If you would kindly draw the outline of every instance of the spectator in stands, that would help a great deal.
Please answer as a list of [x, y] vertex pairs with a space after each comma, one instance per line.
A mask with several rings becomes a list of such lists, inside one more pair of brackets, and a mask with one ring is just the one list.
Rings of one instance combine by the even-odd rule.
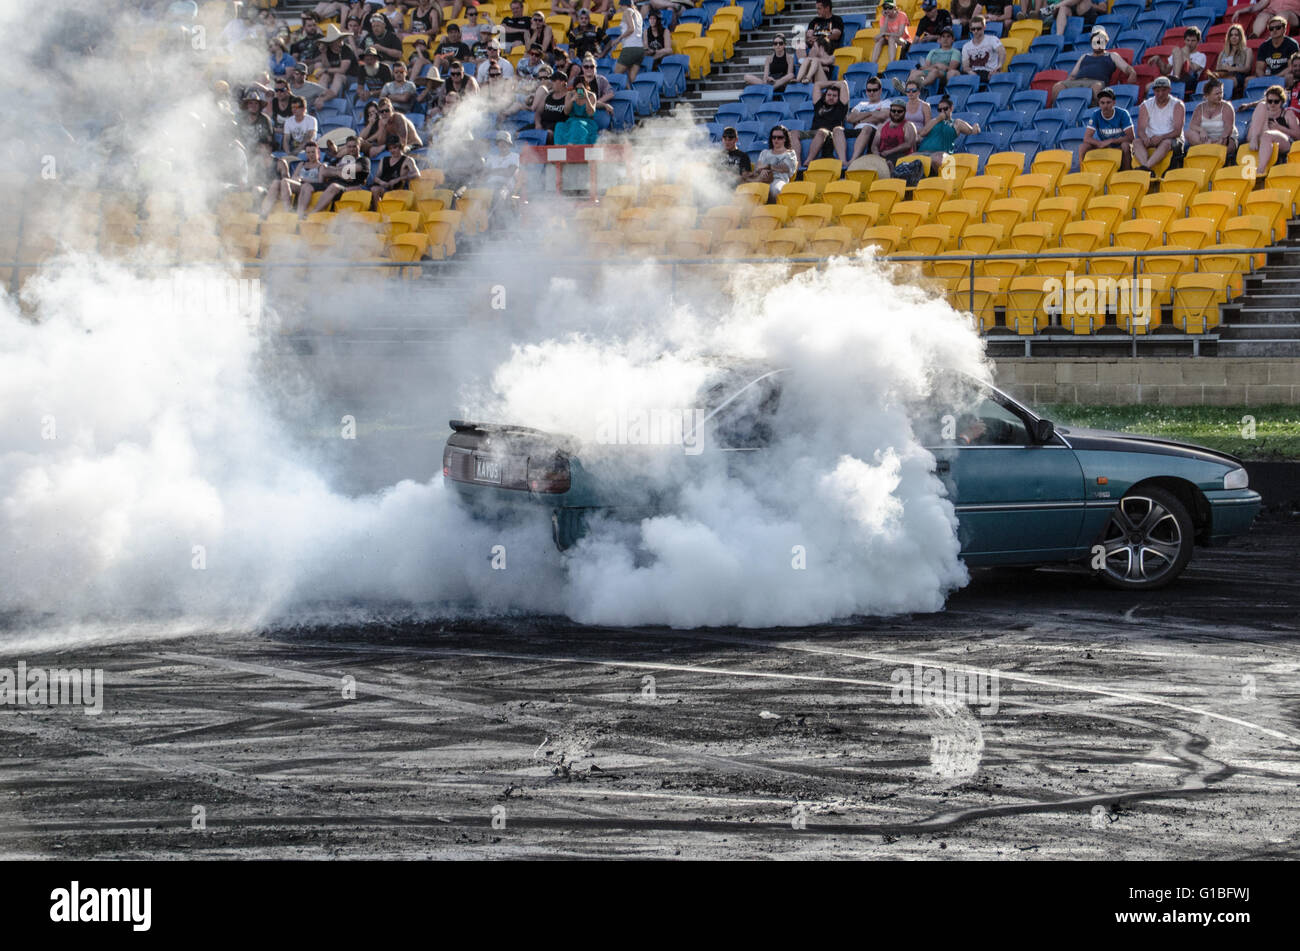
[[424, 70], [416, 82], [418, 87], [416, 102], [416, 110], [425, 112], [427, 124], [440, 117], [443, 92], [445, 88], [444, 80], [436, 66], [429, 64]]
[[391, 66], [392, 80], [384, 85], [382, 89], [382, 97], [391, 101], [397, 110], [403, 114], [411, 112], [415, 104], [418, 94], [418, 89], [415, 83], [408, 78], [407, 69], [404, 63], [399, 61]]
[[362, 41], [366, 47], [372, 47], [376, 49], [380, 57], [387, 63], [399, 60], [403, 57], [403, 48], [400, 36], [393, 30], [391, 22], [381, 12], [371, 15], [369, 33], [363, 37]]
[[1277, 161], [1283, 160], [1288, 154], [1293, 142], [1300, 137], [1300, 121], [1294, 112], [1286, 108], [1286, 93], [1281, 85], [1273, 85], [1266, 90], [1265, 97], [1255, 108], [1247, 135], [1247, 141], [1250, 147], [1256, 151], [1258, 158], [1257, 171], [1261, 176]]
[[378, 207], [378, 202], [388, 191], [407, 189], [412, 181], [420, 177], [420, 172], [415, 162], [407, 152], [406, 147], [397, 136], [390, 136], [386, 143], [388, 155], [379, 161], [375, 169], [371, 190], [374, 207]]
[[932, 169], [941, 169], [946, 158], [953, 150], [953, 146], [958, 136], [979, 133], [980, 125], [968, 123], [963, 119], [953, 119], [953, 103], [946, 95], [935, 108], [935, 114], [919, 130], [916, 151], [930, 156]]
[[946, 91], [947, 81], [961, 72], [961, 52], [954, 47], [954, 32], [950, 24], [940, 28], [938, 39], [939, 46], [929, 51], [923, 63], [909, 74], [907, 82], [916, 84], [926, 89], [937, 81], [941, 92]]
[[530, 48], [535, 45], [540, 47], [544, 56], [554, 51], [556, 43], [552, 29], [546, 22], [544, 14], [538, 11], [532, 14], [527, 39]]
[[808, 39], [803, 61], [798, 65], [796, 81], [800, 83], [820, 82], [826, 80], [835, 64], [832, 44], [825, 34], [817, 34]]
[[471, 59], [471, 51], [469, 46], [462, 42], [459, 24], [453, 22], [448, 24], [444, 38], [435, 50], [434, 61], [442, 73], [449, 72], [452, 62], [457, 61], [462, 63]]
[[368, 44], [364, 41], [368, 34], [365, 28], [365, 20], [361, 17], [353, 16], [348, 19], [345, 24], [347, 32], [344, 43], [345, 48], [349, 49], [359, 62], [362, 51]]
[[310, 11], [302, 13], [302, 28], [293, 39], [289, 49], [296, 62], [312, 62], [318, 58], [323, 37], [316, 15]]
[[1213, 77], [1214, 73], [1208, 69], [1206, 54], [1198, 49], [1201, 39], [1200, 30], [1193, 26], [1185, 28], [1183, 44], [1173, 49], [1168, 59], [1161, 56], [1153, 57], [1152, 63], [1162, 75], [1168, 76], [1172, 82], [1180, 82], [1184, 85], [1185, 95], [1194, 95], [1196, 86], [1201, 80]]
[[444, 25], [441, 4], [434, 0], [417, 0], [411, 15], [410, 27], [411, 33], [435, 36], [442, 32]]
[[[646, 25], [643, 40], [654, 69], [658, 69], [660, 61], [668, 55], [673, 55], [673, 50], [671, 33], [664, 28], [661, 11], [652, 8], [645, 18]], [[793, 61], [791, 66], [793, 70]]]
[[909, 18], [906, 13], [899, 9], [893, 0], [882, 0], [878, 34], [868, 61], [877, 62], [882, 51], [887, 48], [888, 52], [888, 61], [899, 59], [906, 55], [911, 39]]
[[892, 174], [897, 159], [916, 150], [917, 131], [914, 125], [906, 120], [905, 115], [906, 106], [902, 100], [897, 99], [890, 103], [888, 119], [880, 126], [871, 146], [872, 153], [886, 161]]
[[380, 122], [378, 101], [369, 101], [364, 107], [362, 125], [360, 136], [362, 143], [373, 142], [382, 143], [383, 139], [380, 136]]
[[516, 74], [522, 78], [531, 79], [537, 78], [541, 69], [545, 67], [549, 69], [542, 56], [542, 49], [540, 45], [534, 44], [529, 49], [527, 56], [521, 59], [516, 69]]
[[1119, 71], [1129, 83], [1137, 83], [1137, 74], [1118, 52], [1106, 50], [1110, 38], [1104, 28], [1098, 27], [1093, 30], [1090, 41], [1091, 52], [1081, 55], [1065, 80], [1054, 84], [1048, 95], [1048, 106], [1052, 105], [1062, 90], [1069, 88], [1088, 88], [1092, 93], [1092, 104], [1097, 105], [1098, 93], [1104, 88], [1110, 86], [1115, 73]]
[[1247, 6], [1239, 6], [1232, 11], [1231, 22], [1235, 23], [1239, 18], [1255, 14], [1250, 30], [1252, 35], [1257, 38], [1265, 36], [1267, 28], [1271, 27], [1273, 19], [1282, 18], [1288, 30], [1293, 30], [1300, 26], [1300, 18], [1297, 14], [1300, 9], [1300, 5], [1293, 0], [1258, 0]]
[[1300, 52], [1292, 56], [1289, 62], [1288, 71], [1281, 79], [1284, 86], [1288, 91], [1288, 108], [1294, 111], [1300, 112]]
[[511, 0], [510, 7], [510, 14], [502, 18], [500, 38], [507, 52], [511, 50], [516, 46], [527, 46], [527, 35], [530, 21], [524, 10], [523, 0]]
[[326, 20], [345, 17], [348, 9], [348, 4], [345, 2], [318, 2], [310, 12], [315, 19]]
[[1221, 145], [1227, 148], [1227, 163], [1232, 165], [1238, 145], [1235, 121], [1235, 110], [1232, 104], [1223, 99], [1223, 82], [1217, 78], [1211, 78], [1206, 81], [1203, 100], [1194, 110], [1186, 134], [1188, 146], [1204, 144]]
[[752, 173], [752, 164], [747, 154], [738, 148], [738, 133], [734, 127], [728, 126], [723, 129], [721, 140], [723, 149], [721, 163], [723, 169], [736, 177], [737, 182], [750, 180]]
[[986, 21], [999, 21], [1003, 23], [1003, 31], [1005, 35], [1014, 19], [1014, 4], [1008, 0], [982, 0], [977, 9], [977, 13], [985, 17]]
[[760, 152], [757, 164], [754, 169], [755, 180], [769, 184], [769, 202], [774, 202], [784, 187], [798, 171], [799, 159], [792, 146], [790, 131], [784, 126], [779, 124], [770, 129], [768, 147]]
[[962, 72], [979, 77], [981, 88], [986, 87], [991, 74], [999, 71], [1006, 59], [1005, 49], [999, 38], [987, 33], [985, 19], [977, 14], [970, 21], [971, 39], [962, 47]]
[[795, 78], [795, 59], [792, 51], [788, 52], [784, 35], [779, 34], [774, 38], [772, 53], [766, 58], [762, 75], [746, 74], [744, 80], [747, 85], [767, 84], [773, 87], [774, 92], [779, 92]]
[[1131, 149], [1134, 138], [1134, 124], [1127, 110], [1117, 108], [1115, 91], [1107, 87], [1097, 93], [1098, 108], [1091, 113], [1085, 123], [1085, 136], [1079, 148], [1080, 164], [1085, 154], [1094, 149], [1117, 148], [1121, 151], [1121, 169], [1128, 170], [1131, 166]]
[[1172, 163], [1179, 163], [1185, 151], [1185, 142], [1183, 138], [1185, 115], [1184, 102], [1171, 94], [1172, 83], [1167, 77], [1159, 76], [1150, 83], [1151, 96], [1140, 104], [1136, 128], [1136, 134], [1132, 147], [1133, 157], [1138, 168], [1150, 171], [1168, 154], [1172, 154]]
[[382, 96], [384, 87], [393, 80], [393, 72], [387, 64], [380, 62], [379, 53], [376, 47], [368, 46], [363, 50], [360, 67], [355, 74], [356, 82], [356, 94], [358, 101], [363, 102]]
[[567, 40], [571, 51], [583, 57], [589, 53], [594, 56], [601, 49], [605, 39], [605, 31], [591, 22], [589, 13], [585, 8], [578, 11], [577, 19], [567, 34]]
[[299, 63], [288, 72], [288, 87], [290, 94], [300, 96], [312, 103], [313, 108], [320, 110], [330, 98], [329, 92], [326, 88], [317, 83], [307, 81], [307, 68], [303, 63]]
[[1044, 19], [1050, 19], [1054, 12], [1056, 23], [1054, 32], [1058, 35], [1065, 35], [1070, 17], [1075, 16], [1082, 17], [1086, 25], [1094, 23], [1098, 17], [1105, 14], [1108, 9], [1108, 3], [1103, 0], [1066, 0], [1053, 4], [1049, 1], [1043, 12]]
[[1269, 37], [1256, 51], [1255, 75], [1259, 77], [1279, 75], [1284, 72], [1291, 57], [1295, 52], [1300, 51], [1300, 44], [1286, 34], [1287, 22], [1285, 18], [1274, 15], [1268, 22]]
[[499, 130], [494, 136], [496, 148], [485, 156], [483, 186], [491, 190], [493, 195], [489, 212], [490, 219], [497, 220], [507, 211], [514, 208], [514, 196], [519, 193], [522, 180], [520, 158], [512, 147], [512, 138], [509, 132]]
[[[848, 113], [848, 86], [843, 80], [814, 83], [813, 91], [814, 103], [810, 129], [812, 137], [808, 153], [809, 162], [819, 158], [828, 139], [832, 142], [836, 156], [843, 166], [848, 164], [848, 153], [844, 127]], [[800, 146], [798, 136], [791, 132], [790, 139], [792, 148], [799, 154]]]
[[816, 7], [817, 16], [810, 21], [806, 30], [806, 35], [812, 37], [822, 36], [826, 38], [831, 51], [847, 43], [844, 37], [845, 26], [842, 18], [834, 14], [832, 0], [818, 0]]
[[567, 119], [568, 114], [566, 107], [568, 100], [568, 76], [562, 71], [556, 71], [551, 78], [549, 85], [543, 84], [537, 92], [538, 100], [534, 114], [534, 128], [546, 131], [548, 144], [554, 143], [554, 131], [556, 126]]
[[285, 76], [296, 63], [295, 59], [290, 55], [283, 40], [277, 37], [268, 42], [268, 71], [274, 76], [280, 77]]
[[925, 13], [918, 21], [915, 27], [915, 42], [919, 43], [928, 42], [939, 42], [942, 30], [946, 27], [951, 28], [953, 20], [950, 12], [946, 9], [939, 8], [936, 0], [922, 0], [921, 6]]
[[969, 27], [970, 20], [976, 15], [977, 0], [951, 0], [949, 8], [953, 23], [964, 28]]
[[222, 45], [232, 48], [253, 40], [261, 36], [261, 30], [255, 18], [255, 9], [250, 5], [246, 5], [239, 9], [239, 14], [225, 25], [221, 35]]
[[296, 155], [309, 142], [314, 142], [318, 134], [318, 124], [316, 118], [308, 114], [306, 101], [301, 97], [293, 97], [291, 101], [292, 115], [284, 121], [280, 151]]
[[477, 6], [472, 6], [465, 13], [467, 23], [461, 27], [462, 41], [471, 45], [485, 40], [488, 36], [492, 35], [494, 26], [486, 13], [481, 14]]
[[273, 90], [273, 94], [270, 100], [268, 113], [274, 131], [277, 137], [282, 134], [284, 121], [292, 115], [291, 95], [287, 78], [275, 79]]
[[1238, 24], [1232, 24], [1225, 35], [1223, 48], [1218, 57], [1215, 68], [1216, 75], [1222, 78], [1235, 78], [1235, 90], [1244, 90], [1247, 80], [1254, 76], [1255, 55], [1248, 45], [1244, 29]]
[[888, 119], [890, 103], [882, 98], [883, 87], [878, 77], [871, 77], [865, 85], [866, 99], [857, 103], [847, 115], [847, 121], [854, 124], [858, 131], [851, 156], [850, 161], [856, 160], [869, 149], [881, 123]]
[[304, 146], [305, 160], [297, 165], [291, 177], [282, 180], [282, 197], [286, 211], [290, 209], [290, 201], [293, 200], [300, 218], [306, 215], [311, 204], [312, 197], [323, 184], [326, 167], [322, 161], [318, 143], [312, 141]]
[[570, 75], [570, 85], [573, 86], [577, 79], [582, 78], [586, 85], [595, 95], [597, 109], [606, 111], [612, 115], [614, 111], [612, 104], [616, 91], [611, 83], [603, 76], [599, 75], [595, 55], [588, 53], [583, 56], [580, 68]]
[[358, 61], [351, 49], [345, 46], [344, 40], [349, 34], [342, 33], [334, 24], [330, 24], [325, 33], [321, 50], [321, 56], [317, 64], [317, 72], [322, 78], [326, 91], [321, 98], [325, 100], [341, 97], [349, 80], [356, 72], [359, 67]]
[[242, 101], [244, 109], [241, 117], [242, 121], [239, 128], [240, 139], [244, 143], [246, 151], [250, 153], [258, 146], [272, 147], [275, 141], [272, 121], [263, 111], [263, 103], [256, 90], [250, 89], [243, 94]]
[[456, 92], [462, 99], [468, 94], [477, 92], [479, 87], [475, 78], [466, 72], [462, 63], [458, 61], [451, 61], [444, 84], [445, 92]]
[[595, 143], [598, 133], [598, 127], [594, 117], [598, 107], [595, 93], [589, 88], [587, 79], [583, 76], [578, 76], [573, 81], [565, 98], [564, 109], [565, 119], [556, 125], [553, 131], [553, 140], [555, 145], [589, 145]]
[[633, 4], [633, 0], [619, 0], [622, 16], [620, 27], [621, 33], [615, 38], [608, 41], [604, 54], [608, 56], [615, 46], [622, 45], [614, 72], [627, 74], [629, 87], [634, 83], [638, 72], [645, 57], [645, 49], [643, 37], [643, 17]]
[[512, 78], [515, 74], [515, 68], [506, 58], [501, 55], [502, 45], [500, 41], [494, 37], [487, 42], [484, 57], [479, 63], [477, 68], [482, 70], [485, 66], [488, 69], [497, 68], [505, 77]]
[[373, 158], [378, 156], [392, 140], [396, 139], [407, 151], [419, 147], [424, 143], [411, 120], [395, 110], [389, 100], [381, 99], [378, 102], [378, 125], [374, 135], [363, 138], [362, 147]]
[[408, 75], [416, 80], [423, 75], [426, 67], [433, 65], [429, 53], [429, 45], [427, 37], [419, 36], [412, 41], [412, 51], [407, 61]]
[[929, 104], [920, 96], [921, 90], [919, 84], [909, 82], [902, 87], [906, 97], [905, 102], [906, 109], [905, 118], [919, 130], [928, 123], [931, 117], [931, 110]]

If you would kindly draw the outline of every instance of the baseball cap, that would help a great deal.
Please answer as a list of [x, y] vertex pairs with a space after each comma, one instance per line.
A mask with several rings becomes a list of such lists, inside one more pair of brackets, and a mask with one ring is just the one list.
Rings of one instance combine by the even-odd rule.
[[937, 5], [937, 0], [922, 0], [921, 7], [926, 10], [930, 10], [934, 9]]
[[1153, 88], [1158, 87], [1164, 87], [1168, 88], [1172, 86], [1171, 80], [1165, 76], [1158, 76], [1152, 81], [1151, 85]]
[[362, 56], [378, 56], [378, 51], [376, 47], [370, 46], [365, 48]]
[[954, 29], [950, 26], [944, 26], [940, 31], [940, 36], [945, 35], [955, 36]]
[[512, 138], [509, 132], [502, 129], [495, 134], [495, 141], [500, 142], [504, 142], [508, 144], [512, 143]]
[[722, 138], [737, 138], [738, 134], [736, 128], [731, 126], [727, 126], [722, 131]]

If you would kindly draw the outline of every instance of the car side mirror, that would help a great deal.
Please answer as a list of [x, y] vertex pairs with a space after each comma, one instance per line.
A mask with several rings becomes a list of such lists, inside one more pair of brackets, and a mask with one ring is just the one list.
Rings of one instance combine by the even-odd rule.
[[1050, 441], [1055, 433], [1054, 423], [1048, 419], [1040, 418], [1035, 421], [1033, 435], [1035, 442], [1040, 444], [1044, 444]]

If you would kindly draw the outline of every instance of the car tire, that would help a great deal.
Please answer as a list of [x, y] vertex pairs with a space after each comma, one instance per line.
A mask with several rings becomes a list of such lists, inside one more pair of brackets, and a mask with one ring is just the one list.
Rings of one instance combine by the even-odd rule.
[[1194, 525], [1184, 503], [1168, 490], [1153, 486], [1132, 490], [1120, 500], [1097, 543], [1103, 550], [1103, 561], [1098, 573], [1105, 583], [1117, 589], [1133, 591], [1158, 590], [1173, 582], [1181, 573], [1191, 556], [1194, 542]]

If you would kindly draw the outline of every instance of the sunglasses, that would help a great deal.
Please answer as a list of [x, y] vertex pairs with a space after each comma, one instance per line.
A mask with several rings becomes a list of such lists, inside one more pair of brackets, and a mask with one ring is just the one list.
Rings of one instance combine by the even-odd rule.
[[378, 115], [385, 116], [392, 114], [391, 110], [380, 110]]
[[880, 91], [882, 87], [878, 85], [872, 86], [867, 86], [865, 91], [871, 92], [875, 92]]
[[939, 112], [947, 112], [951, 111], [949, 106], [939, 106], [938, 109]]
[[1280, 25], [1269, 26], [1269, 32], [1277, 32], [1281, 31], [1285, 28]]
[[782, 141], [786, 140], [786, 136], [783, 134], [773, 134], [771, 137], [773, 141], [778, 141], [778, 140]]
[[1271, 98], [1266, 100], [1269, 105], [1281, 105], [1283, 100]]

